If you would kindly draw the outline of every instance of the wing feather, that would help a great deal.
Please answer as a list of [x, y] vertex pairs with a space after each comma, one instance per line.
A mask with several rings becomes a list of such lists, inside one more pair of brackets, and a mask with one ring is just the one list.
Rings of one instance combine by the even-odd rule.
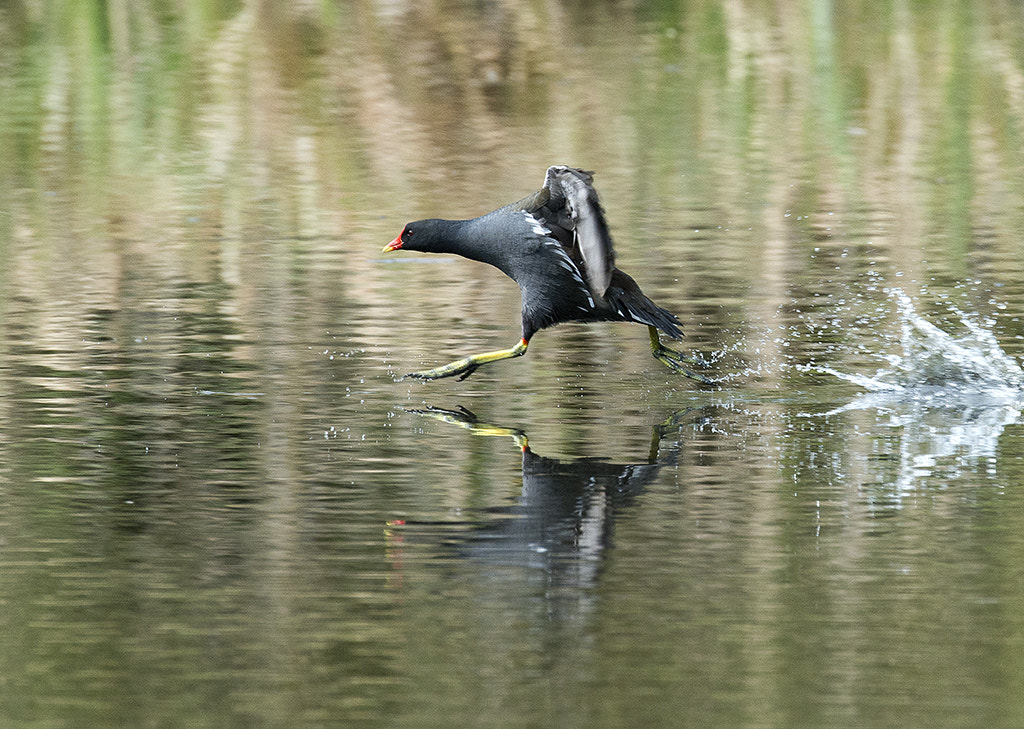
[[593, 176], [589, 172], [560, 165], [550, 167], [547, 172], [545, 185], [552, 201], [563, 201], [568, 218], [566, 228], [571, 227], [575, 245], [582, 257], [589, 286], [598, 296], [604, 296], [610, 283], [614, 264], [614, 251], [612, 241], [596, 191], [592, 185]]

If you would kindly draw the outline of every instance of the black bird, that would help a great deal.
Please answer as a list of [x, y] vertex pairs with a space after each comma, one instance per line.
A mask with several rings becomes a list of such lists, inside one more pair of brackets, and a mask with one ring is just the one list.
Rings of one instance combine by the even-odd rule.
[[678, 318], [649, 299], [631, 277], [615, 267], [613, 244], [590, 172], [561, 165], [548, 168], [543, 188], [521, 200], [474, 219], [454, 220], [429, 219], [408, 223], [397, 237], [384, 248], [384, 253], [399, 249], [435, 253], [452, 253], [495, 266], [520, 285], [522, 300], [522, 339], [511, 348], [466, 357], [437, 368], [412, 373], [406, 376], [427, 380], [456, 376], [464, 380], [482, 364], [523, 355], [533, 335], [543, 328], [570, 321], [624, 321], [648, 325], [652, 355], [678, 373], [707, 384], [712, 381], [683, 367], [683, 363], [704, 364], [700, 359], [689, 358], [661, 344], [658, 330], [675, 339], [683, 337]]

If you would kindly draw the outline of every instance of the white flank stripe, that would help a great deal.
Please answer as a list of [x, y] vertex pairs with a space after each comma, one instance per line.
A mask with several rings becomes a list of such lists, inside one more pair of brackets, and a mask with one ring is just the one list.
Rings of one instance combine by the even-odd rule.
[[578, 268], [569, 255], [555, 239], [551, 237], [550, 232], [539, 220], [530, 213], [522, 212], [529, 222], [534, 233], [543, 239], [544, 243], [552, 248], [559, 255], [559, 265], [569, 271], [579, 286], [582, 293], [586, 295], [590, 309], [579, 308], [584, 311], [594, 310], [595, 304], [589, 289]]

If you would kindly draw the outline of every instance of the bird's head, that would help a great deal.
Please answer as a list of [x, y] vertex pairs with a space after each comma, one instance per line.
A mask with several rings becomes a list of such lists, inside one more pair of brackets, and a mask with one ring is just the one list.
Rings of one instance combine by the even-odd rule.
[[447, 236], [443, 225], [449, 221], [431, 220], [423, 220], [408, 223], [399, 235], [384, 247], [383, 252], [390, 252], [398, 249], [425, 252], [448, 252], [448, 247], [445, 243]]

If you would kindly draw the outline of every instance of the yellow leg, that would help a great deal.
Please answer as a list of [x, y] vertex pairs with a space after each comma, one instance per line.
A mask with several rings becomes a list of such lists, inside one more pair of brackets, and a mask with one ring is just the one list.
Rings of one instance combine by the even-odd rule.
[[706, 365], [704, 361], [698, 358], [688, 357], [677, 351], [666, 347], [661, 343], [658, 331], [655, 327], [649, 326], [649, 332], [652, 355], [675, 372], [705, 384], [715, 384], [712, 380], [683, 367], [684, 363], [699, 365]]
[[520, 356], [526, 352], [528, 345], [527, 340], [521, 339], [517, 344], [508, 349], [494, 351], [470, 356], [433, 369], [410, 373], [405, 376], [423, 380], [432, 380], [459, 375], [459, 380], [463, 380], [473, 373], [479, 366], [492, 362]]

